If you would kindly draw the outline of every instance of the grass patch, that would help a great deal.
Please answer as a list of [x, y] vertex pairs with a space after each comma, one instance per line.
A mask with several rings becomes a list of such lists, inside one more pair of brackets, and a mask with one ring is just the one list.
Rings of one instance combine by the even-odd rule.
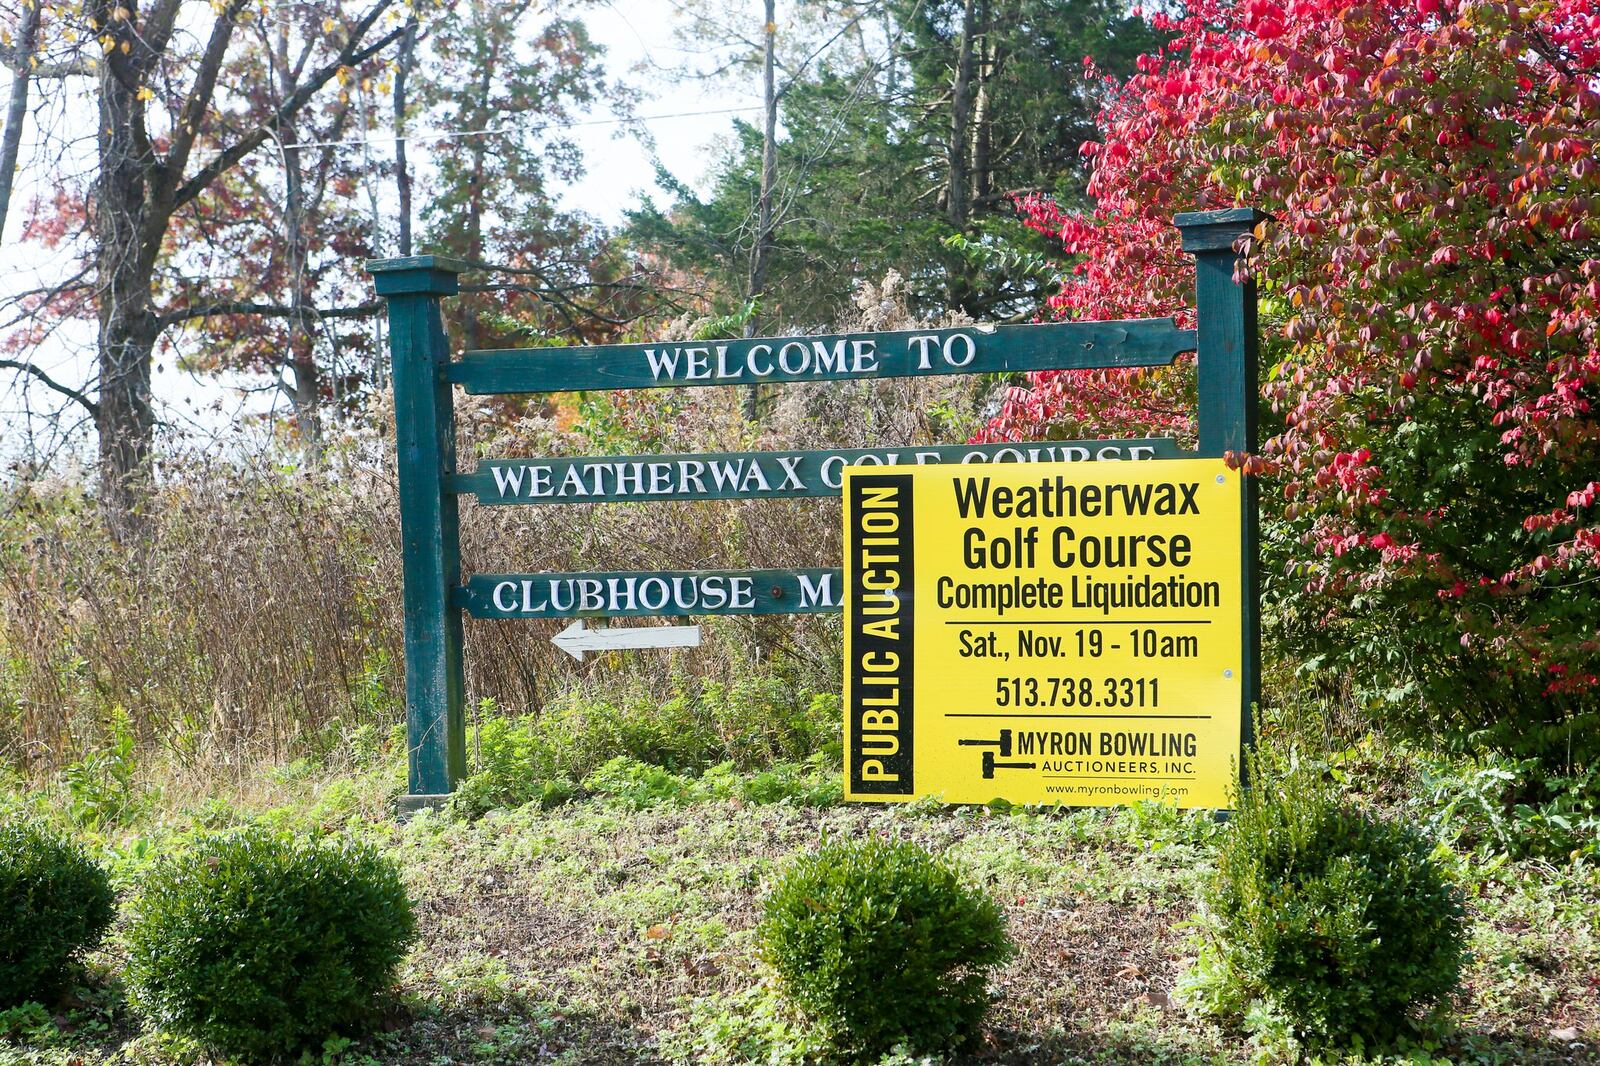
[[[588, 1063], [806, 1061], [807, 1035], [771, 1005], [756, 1001], [763, 977], [753, 936], [759, 901], [779, 870], [823, 841], [880, 833], [907, 837], [957, 862], [1002, 905], [1019, 955], [996, 974], [999, 996], [978, 1045], [963, 1062], [1243, 1063], [1263, 1054], [1248, 1038], [1192, 1018], [1171, 994], [1192, 953], [1186, 923], [1222, 827], [1208, 818], [1152, 808], [1075, 812], [909, 809], [759, 801], [761, 773], [725, 769], [690, 777], [670, 802], [637, 803], [621, 791], [595, 790], [548, 810], [534, 803], [468, 820], [430, 812], [397, 826], [379, 800], [400, 790], [392, 767], [363, 776], [307, 774], [297, 782], [300, 797], [266, 809], [234, 808], [234, 820], [254, 819], [313, 833], [336, 827], [363, 835], [397, 862], [416, 907], [421, 939], [402, 968], [403, 1004], [375, 1038], [328, 1053], [346, 1062]], [[1600, 874], [1581, 858], [1564, 864], [1444, 851], [1468, 896], [1471, 958], [1453, 1029], [1420, 1055], [1463, 1062], [1581, 1062], [1600, 1039]], [[116, 931], [91, 962], [89, 984], [52, 1003], [0, 1030], [0, 1062], [135, 1061], [159, 1066], [193, 1061], [191, 1049], [141, 1032], [115, 989], [122, 948]], [[218, 818], [213, 804], [159, 812], [113, 835], [85, 835], [126, 889], [176, 831]]]

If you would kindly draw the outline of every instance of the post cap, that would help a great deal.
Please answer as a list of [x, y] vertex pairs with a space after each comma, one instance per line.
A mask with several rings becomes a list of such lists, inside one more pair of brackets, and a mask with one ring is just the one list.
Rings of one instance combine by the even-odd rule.
[[370, 260], [365, 263], [366, 270], [373, 275], [376, 292], [382, 296], [409, 294], [455, 295], [459, 291], [458, 276], [469, 268], [459, 260], [437, 255], [412, 256]]
[[1230, 249], [1239, 237], [1253, 230], [1257, 224], [1272, 217], [1266, 213], [1247, 206], [1217, 210], [1178, 213], [1174, 218], [1174, 225], [1181, 231], [1183, 251], [1194, 252]]

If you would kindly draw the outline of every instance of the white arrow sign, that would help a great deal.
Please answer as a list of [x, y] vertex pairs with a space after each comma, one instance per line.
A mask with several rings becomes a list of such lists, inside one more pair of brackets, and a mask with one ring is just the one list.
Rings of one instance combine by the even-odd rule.
[[682, 626], [658, 626], [630, 628], [585, 629], [584, 619], [577, 619], [562, 632], [552, 637], [552, 642], [575, 659], [583, 661], [585, 652], [598, 652], [631, 649], [682, 647], [698, 647], [701, 642], [701, 629], [700, 625]]

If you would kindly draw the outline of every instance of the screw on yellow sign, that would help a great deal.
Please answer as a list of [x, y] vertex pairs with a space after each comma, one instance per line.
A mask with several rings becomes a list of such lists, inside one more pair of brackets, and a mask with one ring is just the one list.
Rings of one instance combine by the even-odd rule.
[[845, 473], [845, 677], [846, 795], [855, 800], [894, 801], [932, 795], [954, 803], [1009, 802], [1069, 806], [1118, 805], [1149, 798], [1182, 807], [1225, 808], [1240, 749], [1243, 689], [1242, 481], [1219, 459], [965, 467], [851, 467]]

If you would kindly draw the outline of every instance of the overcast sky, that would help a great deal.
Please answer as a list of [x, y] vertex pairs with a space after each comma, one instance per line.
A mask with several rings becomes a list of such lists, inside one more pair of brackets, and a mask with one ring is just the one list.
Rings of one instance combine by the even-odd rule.
[[[695, 67], [698, 57], [684, 53], [673, 44], [673, 30], [682, 21], [670, 0], [612, 0], [586, 20], [593, 38], [606, 48], [606, 67], [613, 77], [625, 76], [630, 84], [647, 88], [651, 96], [639, 106], [663, 163], [677, 177], [699, 187], [707, 176], [708, 148], [718, 136], [727, 133], [736, 114], [727, 113], [667, 118], [662, 116], [740, 108], [747, 118], [759, 113], [761, 88], [754, 69], [715, 79], [699, 79], [674, 73]], [[588, 126], [570, 130], [585, 152], [587, 172], [583, 180], [568, 190], [568, 203], [609, 223], [620, 223], [624, 209], [637, 201], [640, 193], [655, 193], [650, 155], [633, 137], [616, 137], [616, 126]]]

